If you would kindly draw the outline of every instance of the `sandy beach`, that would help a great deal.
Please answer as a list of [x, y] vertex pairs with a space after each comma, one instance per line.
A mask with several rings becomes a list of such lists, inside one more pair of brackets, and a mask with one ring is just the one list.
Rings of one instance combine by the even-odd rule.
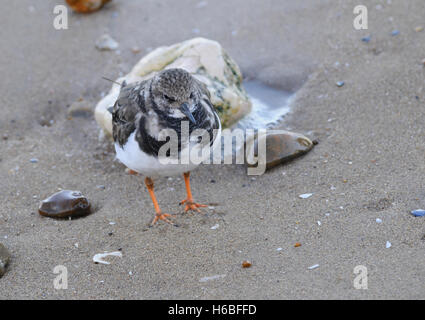
[[[302, 1], [243, 0], [221, 1], [134, 1], [114, 0], [95, 14], [81, 15], [69, 11], [69, 30], [55, 30], [53, 8], [64, 1], [11, 1], [9, 10], [2, 10], [0, 70], [3, 77], [1, 88], [0, 149], [0, 240], [12, 255], [6, 274], [0, 280], [0, 299], [425, 299], [425, 217], [414, 217], [409, 211], [425, 207], [425, 66], [425, 32], [414, 29], [424, 25], [425, 4], [424, 0], [367, 0], [362, 3], [368, 7], [368, 30], [355, 30], [353, 8], [360, 3], [352, 0]], [[201, 214], [184, 214], [178, 203], [185, 195], [183, 177], [157, 180], [155, 192], [164, 211], [177, 214], [178, 228], [161, 222], [149, 229], [154, 211], [142, 177], [124, 174], [125, 167], [116, 160], [112, 142], [99, 139], [99, 127], [92, 116], [68, 118], [67, 111], [72, 103], [82, 98], [92, 110], [111, 86], [102, 76], [114, 79], [128, 72], [141, 57], [156, 47], [175, 43], [198, 36], [218, 41], [239, 65], [245, 78], [296, 94], [290, 113], [278, 127], [301, 133], [320, 142], [310, 153], [292, 162], [279, 166], [253, 179], [242, 165], [221, 165], [201, 166], [191, 174], [195, 200], [212, 206]], [[91, 200], [95, 212], [86, 217], [73, 220], [58, 220], [42, 217], [37, 212], [40, 201], [61, 189], [79, 190]], [[68, 269], [68, 290], [55, 290], [53, 269], [60, 264]], [[94, 43], [105, 32], [119, 43], [118, 51], [98, 51]], [[354, 288], [354, 268], [359, 265], [367, 267], [368, 289], [364, 290]], [[108, 257], [110, 265], [96, 264], [91, 260], [96, 253], [120, 250], [122, 257]], [[251, 268], [241, 268], [244, 260], [252, 261]], [[200, 282], [204, 277], [219, 276], [215, 279]], [[314, 194], [305, 200], [299, 194]]]

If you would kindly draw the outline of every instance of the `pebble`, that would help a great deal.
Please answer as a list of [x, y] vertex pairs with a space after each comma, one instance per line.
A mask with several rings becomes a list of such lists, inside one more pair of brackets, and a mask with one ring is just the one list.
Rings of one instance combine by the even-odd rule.
[[81, 13], [90, 13], [98, 10], [102, 8], [104, 4], [112, 0], [66, 0], [67, 4], [76, 12]]
[[282, 251], [284, 249], [280, 247], [275, 250], [279, 251]]
[[415, 26], [415, 31], [418, 32], [420, 32], [424, 30], [424, 27], [422, 26], [417, 26], [416, 28]]
[[219, 226], [219, 224], [216, 224], [209, 229], [213, 230], [216, 230]]
[[378, 218], [376, 218], [376, 222], [378, 223], [382, 223], [382, 219]]
[[312, 196], [314, 194], [312, 193], [305, 193], [307, 194], [303, 194], [299, 195], [299, 198], [304, 199], [306, 199]]
[[10, 260], [11, 256], [7, 249], [6, 248], [1, 242], [0, 245], [0, 278], [5, 274], [7, 266]]
[[54, 218], [75, 217], [84, 216], [89, 214], [91, 210], [91, 205], [87, 198], [79, 191], [65, 190], [56, 193], [41, 202], [38, 210], [40, 215]]
[[96, 42], [96, 48], [102, 51], [109, 50], [116, 50], [119, 46], [118, 42], [117, 42], [108, 34], [103, 34]]
[[93, 260], [93, 262], [97, 264], [98, 263], [108, 265], [111, 263], [102, 259], [108, 256], [116, 256], [121, 258], [122, 257], [122, 253], [119, 251], [115, 251], [117, 252], [111, 252], [109, 253], [107, 252], [94, 255]]
[[387, 249], [391, 247], [392, 246], [391, 242], [387, 241], [386, 242], [386, 247]]
[[301, 245], [301, 243], [297, 242], [294, 244], [294, 247], [300, 247]]
[[243, 261], [242, 263], [242, 267], [245, 268], [250, 268], [252, 265], [253, 264], [249, 261]]
[[337, 87], [341, 87], [344, 86], [345, 82], [343, 81], [339, 81], [337, 82], [336, 83]]
[[29, 162], [34, 163], [38, 163], [39, 160], [35, 158], [33, 158], [29, 160], [31, 161]]
[[411, 211], [411, 214], [417, 217], [421, 217], [425, 216], [425, 210], [423, 209], [418, 209]]
[[141, 49], [138, 47], [134, 47], [131, 49], [132, 53], [136, 54], [141, 52]]
[[400, 34], [400, 31], [398, 30], [393, 30], [391, 33], [392, 36], [396, 36]]
[[369, 43], [371, 39], [371, 37], [369, 36], [365, 37], [364, 36], [361, 40], [364, 42]]

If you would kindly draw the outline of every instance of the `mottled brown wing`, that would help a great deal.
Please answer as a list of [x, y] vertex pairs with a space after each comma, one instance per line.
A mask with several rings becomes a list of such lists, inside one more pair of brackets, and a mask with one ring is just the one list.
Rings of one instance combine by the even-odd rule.
[[126, 143], [129, 136], [136, 128], [136, 120], [141, 117], [137, 115], [143, 112], [143, 102], [144, 96], [143, 92], [146, 81], [127, 85], [122, 87], [118, 98], [114, 105], [112, 112], [113, 136], [114, 141], [119, 143], [122, 147]]

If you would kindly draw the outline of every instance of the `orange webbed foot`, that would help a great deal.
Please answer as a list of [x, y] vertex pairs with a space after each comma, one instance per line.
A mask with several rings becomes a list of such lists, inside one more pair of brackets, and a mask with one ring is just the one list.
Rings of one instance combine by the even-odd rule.
[[161, 220], [173, 225], [175, 225], [172, 221], [167, 218], [172, 217], [174, 217], [175, 216], [167, 213], [157, 212], [159, 213], [156, 213], [154, 218], [151, 224], [152, 227], [158, 220]]
[[200, 212], [201, 212], [200, 207], [207, 207], [207, 205], [197, 203], [193, 202], [193, 199], [185, 199], [179, 203], [180, 205], [185, 204], [186, 204], [184, 211], [186, 212], [189, 210]]

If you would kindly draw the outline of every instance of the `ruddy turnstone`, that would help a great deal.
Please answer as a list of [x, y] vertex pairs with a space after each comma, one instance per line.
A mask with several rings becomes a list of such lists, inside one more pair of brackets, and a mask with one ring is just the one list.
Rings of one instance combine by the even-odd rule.
[[[214, 150], [221, 136], [221, 125], [220, 120], [210, 100], [210, 94], [205, 85], [183, 69], [167, 69], [156, 74], [153, 78], [143, 81], [130, 84], [122, 83], [119, 96], [112, 109], [113, 133], [117, 158], [131, 170], [145, 176], [145, 183], [151, 197], [156, 213], [151, 225], [160, 220], [173, 223], [168, 219], [171, 215], [161, 211], [155, 196], [153, 179], [162, 176], [170, 176], [183, 173], [187, 194], [187, 198], [179, 203], [186, 204], [185, 211], [192, 210], [200, 212], [199, 208], [207, 206], [193, 202], [190, 184], [190, 172], [201, 162], [210, 157], [210, 152], [202, 152], [195, 162], [190, 158], [182, 162], [182, 155], [191, 155], [193, 151], [200, 151], [207, 147], [209, 151]], [[165, 148], [167, 143], [172, 142], [172, 131], [177, 139], [174, 152], [169, 148]], [[203, 129], [204, 136], [191, 137], [198, 129]], [[169, 138], [164, 139], [160, 136], [166, 131]]]

